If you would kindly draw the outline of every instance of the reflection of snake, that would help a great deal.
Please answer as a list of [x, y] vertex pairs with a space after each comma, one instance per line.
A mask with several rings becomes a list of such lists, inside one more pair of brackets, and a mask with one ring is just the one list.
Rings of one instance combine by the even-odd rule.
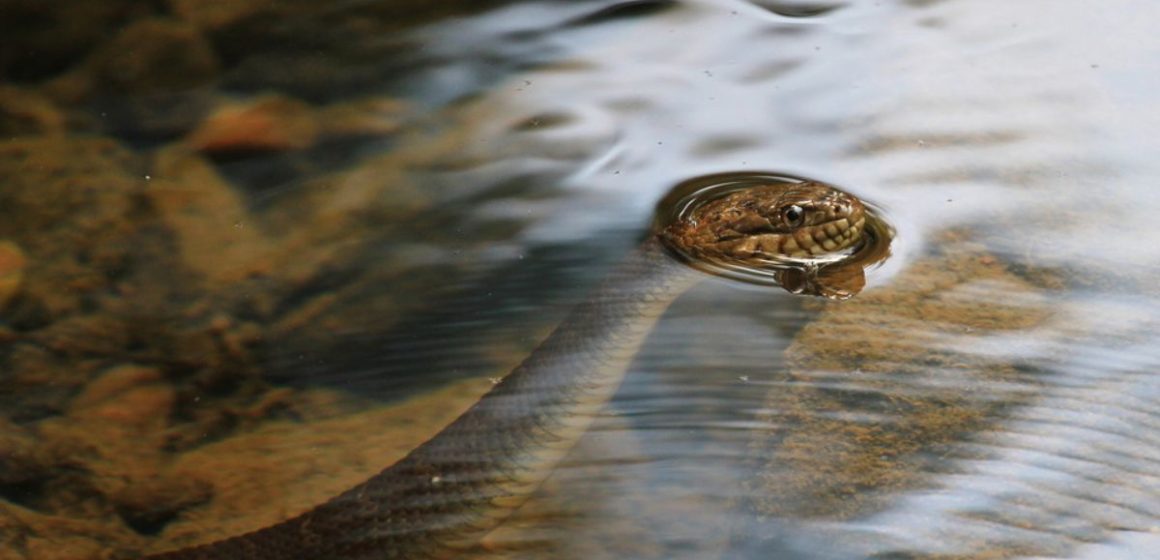
[[578, 439], [617, 388], [629, 362], [667, 305], [700, 278], [699, 274], [669, 257], [663, 243], [688, 256], [741, 264], [773, 258], [813, 256], [850, 247], [861, 239], [865, 217], [862, 204], [851, 196], [818, 182], [762, 185], [709, 201], [650, 239], [609, 275], [602, 285], [498, 385], [448, 427], [395, 464], [356, 487], [299, 516], [255, 532], [212, 543], [149, 557], [156, 560], [361, 559], [447, 557], [472, 546], [525, 501]]

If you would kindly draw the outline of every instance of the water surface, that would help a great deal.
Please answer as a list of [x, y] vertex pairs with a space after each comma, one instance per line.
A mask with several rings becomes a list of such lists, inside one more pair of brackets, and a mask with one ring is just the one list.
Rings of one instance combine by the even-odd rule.
[[[26, 558], [51, 557], [30, 543], [108, 542], [81, 550], [123, 552], [168, 547], [262, 525], [297, 511], [376, 471], [408, 446], [385, 453], [356, 433], [408, 434], [410, 446], [430, 434], [506, 372], [645, 234], [656, 202], [673, 186], [694, 176], [735, 171], [771, 171], [831, 181], [881, 207], [897, 231], [892, 258], [869, 275], [866, 291], [845, 303], [796, 296], [711, 278], [679, 300], [656, 328], [604, 416], [526, 507], [490, 538], [497, 551], [480, 556], [605, 558], [1147, 558], [1160, 548], [1160, 357], [1155, 350], [1160, 195], [1153, 188], [1160, 125], [1156, 7], [1147, 2], [497, 2], [467, 10], [414, 14], [413, 22], [385, 24], [392, 15], [386, 4], [353, 3], [314, 20], [283, 13], [252, 37], [254, 48], [220, 52], [216, 79], [178, 88], [186, 123], [139, 117], [157, 94], [100, 86], [70, 113], [106, 123], [56, 133], [108, 139], [140, 159], [108, 173], [172, 190], [211, 182], [224, 194], [192, 209], [215, 216], [217, 227], [155, 237], [173, 239], [191, 273], [144, 279], [178, 287], [140, 306], [145, 325], [208, 325], [239, 337], [237, 324], [254, 324], [260, 349], [232, 362], [203, 363], [200, 337], [175, 338], [176, 356], [159, 356], [143, 334], [113, 350], [77, 350], [44, 331], [110, 299], [129, 297], [112, 287], [79, 303], [30, 312], [31, 296], [13, 296], [1, 335], [10, 372], [45, 364], [38, 351], [78, 371], [60, 392], [10, 373], [6, 420], [17, 433], [50, 438], [86, 416], [75, 399], [111, 368], [128, 363], [158, 369], [180, 404], [162, 421], [170, 450], [204, 450], [229, 465], [229, 442], [282, 430], [234, 478], [193, 477], [212, 488], [181, 504], [172, 518], [92, 521], [112, 509], [99, 497], [121, 495], [97, 482], [90, 512], [12, 475], [1, 482], [8, 520], [1, 537]], [[180, 147], [222, 91], [241, 100], [277, 91], [313, 110], [366, 97], [399, 101], [389, 132], [333, 135], [308, 146], [190, 156]], [[245, 474], [318, 459], [293, 492], [257, 488], [227, 514], [207, 514], [213, 502], [254, 484]], [[77, 150], [43, 148], [24, 137], [5, 150], [36, 154], [36, 164], [10, 164], [6, 176], [29, 181]], [[28, 86], [47, 88], [58, 105], [68, 101], [68, 72], [43, 78], [21, 69]], [[38, 247], [28, 229], [5, 228], [33, 264], [66, 247]], [[290, 29], [325, 30], [310, 50], [275, 41]], [[52, 531], [35, 524], [42, 516], [75, 516], [84, 528]], [[331, 475], [331, 462], [344, 448], [374, 448]], [[208, 401], [235, 408], [221, 426], [205, 420]], [[133, 259], [174, 251], [174, 245], [143, 246]], [[318, 423], [348, 423], [302, 444]], [[189, 221], [166, 219], [161, 230], [180, 232]], [[148, 195], [164, 210], [169, 195]]]

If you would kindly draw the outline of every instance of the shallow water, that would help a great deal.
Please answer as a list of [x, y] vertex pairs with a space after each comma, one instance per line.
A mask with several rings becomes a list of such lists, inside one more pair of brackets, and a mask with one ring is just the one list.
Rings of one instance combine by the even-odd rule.
[[[1149, 558], [1160, 549], [1160, 358], [1155, 349], [1160, 196], [1153, 188], [1160, 121], [1160, 54], [1152, 23], [1160, 14], [1150, 2], [973, 2], [966, 0], [826, 3], [711, 0], [672, 2], [544, 1], [512, 2], [411, 24], [400, 35], [326, 52], [336, 61], [335, 91], [276, 81], [243, 62], [215, 86], [241, 94], [275, 87], [316, 104], [373, 92], [409, 100], [400, 133], [320, 146], [304, 154], [252, 154], [213, 161], [270, 241], [288, 254], [337, 255], [273, 299], [263, 355], [262, 375], [296, 389], [324, 387], [387, 404], [465, 379], [478, 390], [517, 362], [647, 230], [654, 206], [674, 184], [700, 175], [734, 171], [777, 172], [830, 181], [878, 205], [897, 230], [890, 260], [869, 274], [865, 292], [847, 302], [826, 302], [711, 278], [674, 303], [635, 360], [626, 381], [595, 426], [531, 501], [491, 538], [500, 551], [480, 557], [735, 558]], [[104, 131], [149, 155], [174, 140]], [[356, 481], [378, 469], [372, 461], [347, 476]], [[426, 406], [460, 408], [473, 394]], [[405, 431], [434, 433], [440, 418]]]

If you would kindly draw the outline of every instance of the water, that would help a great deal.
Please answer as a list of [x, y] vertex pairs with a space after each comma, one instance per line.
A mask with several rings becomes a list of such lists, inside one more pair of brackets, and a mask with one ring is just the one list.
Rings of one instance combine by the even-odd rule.
[[[250, 410], [267, 386], [183, 373], [205, 367], [194, 358], [159, 359], [146, 350], [60, 352], [94, 378], [116, 362], [159, 364], [181, 403], [168, 428], [184, 450], [276, 429], [291, 434], [240, 465], [286, 465], [316, 461], [365, 445], [364, 437], [321, 434], [308, 450], [294, 436], [361, 413], [366, 432], [406, 433], [416, 444], [450, 418], [376, 417], [378, 407], [400, 403], [451, 416], [521, 358], [647, 230], [655, 203], [682, 180], [720, 172], [771, 171], [833, 182], [877, 205], [897, 231], [890, 259], [869, 274], [864, 292], [846, 302], [826, 302], [712, 278], [675, 303], [637, 357], [622, 388], [588, 435], [517, 516], [491, 536], [491, 557], [720, 558], [1150, 558], [1160, 549], [1159, 357], [1155, 350], [1160, 196], [1153, 190], [1160, 111], [1156, 7], [1147, 2], [971, 2], [966, 0], [822, 3], [719, 0], [617, 3], [543, 0], [425, 14], [390, 34], [315, 35], [318, 49], [231, 51], [216, 87], [243, 96], [273, 88], [316, 105], [381, 93], [408, 101], [396, 133], [318, 143], [308, 150], [223, 156], [212, 161], [238, 200], [210, 201], [256, 249], [221, 255], [215, 245], [185, 260], [212, 281], [173, 291], [176, 310], [197, 303], [261, 330], [261, 357], [216, 369], [291, 386], [290, 414], [234, 412], [224, 427], [205, 421], [195, 398]], [[174, 546], [262, 525], [314, 503], [391, 461], [376, 448], [328, 484], [294, 481], [217, 515], [184, 503], [179, 519], [127, 528], [100, 498], [120, 494], [93, 483], [84, 508], [15, 476], [0, 481], [7, 502], [0, 538], [20, 558], [50, 557], [44, 548], [103, 533], [116, 551]], [[90, 382], [77, 373], [62, 394], [19, 377], [25, 404], [3, 391], [6, 419], [49, 440], [79, 414], [71, 398]], [[174, 124], [150, 128], [128, 119], [95, 129], [169, 165], [151, 163], [155, 182], [194, 165], [168, 152]], [[45, 363], [30, 348], [55, 348], [29, 310], [14, 303], [5, 312], [6, 367]], [[358, 29], [356, 13], [374, 22], [376, 3], [351, 3], [314, 22], [292, 18], [269, 29]], [[53, 532], [35, 523], [47, 514], [78, 517], [84, 528]], [[85, 108], [146, 106], [149, 95], [107, 96]], [[329, 79], [286, 79], [315, 59], [326, 62]], [[45, 249], [20, 241], [34, 262]], [[160, 273], [156, 283], [185, 286]], [[238, 474], [230, 485], [257, 485]], [[40, 157], [64, 162], [62, 150]], [[219, 481], [215, 497], [232, 496]], [[0, 237], [28, 237], [6, 228]]]

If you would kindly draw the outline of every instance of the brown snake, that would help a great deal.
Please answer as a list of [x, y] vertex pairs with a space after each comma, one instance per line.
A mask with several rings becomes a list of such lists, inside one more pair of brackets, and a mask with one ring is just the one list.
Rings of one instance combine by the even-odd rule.
[[408, 455], [361, 484], [300, 515], [260, 530], [211, 543], [146, 557], [155, 560], [352, 560], [453, 557], [474, 545], [527, 499], [580, 437], [619, 386], [625, 370], [657, 320], [673, 300], [704, 276], [670, 257], [667, 247], [692, 257], [738, 263], [783, 257], [803, 258], [846, 249], [861, 241], [866, 211], [857, 198], [818, 182], [759, 185], [707, 202], [682, 221], [672, 224], [645, 241], [516, 368], [459, 418]]

